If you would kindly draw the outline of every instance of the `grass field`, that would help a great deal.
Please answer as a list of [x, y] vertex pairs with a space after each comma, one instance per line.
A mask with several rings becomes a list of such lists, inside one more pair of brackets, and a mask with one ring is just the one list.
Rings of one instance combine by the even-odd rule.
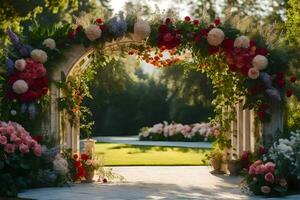
[[96, 153], [99, 157], [104, 159], [104, 164], [107, 166], [127, 166], [150, 165], [168, 165], [166, 166], [175, 165], [206, 165], [209, 163], [206, 159], [205, 154], [209, 152], [209, 149], [190, 148], [180, 147], [173, 147], [151, 146], [142, 146], [122, 144], [110, 143], [96, 143]]

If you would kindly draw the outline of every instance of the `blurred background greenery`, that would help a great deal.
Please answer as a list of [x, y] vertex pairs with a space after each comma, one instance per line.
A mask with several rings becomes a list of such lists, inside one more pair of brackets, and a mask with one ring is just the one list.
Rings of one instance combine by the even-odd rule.
[[[149, 126], [162, 121], [174, 121], [182, 123], [192, 123], [202, 121], [208, 121], [208, 117], [214, 117], [213, 109], [211, 102], [213, 98], [210, 81], [205, 75], [193, 70], [185, 71], [182, 65], [174, 66], [169, 68], [155, 70], [150, 67], [140, 67], [144, 65], [129, 57], [112, 59], [104, 64], [95, 56], [92, 66], [97, 72], [96, 76], [90, 87], [93, 99], [85, 99], [85, 106], [91, 109], [93, 115], [91, 119], [95, 121], [94, 135], [113, 135], [136, 134], [142, 126]], [[5, 58], [4, 45], [8, 43], [5, 31], [10, 26], [16, 33], [21, 33], [24, 28], [34, 23], [46, 26], [54, 23], [61, 24], [72, 21], [72, 16], [91, 12], [93, 16], [106, 19], [114, 14], [115, 4], [124, 4], [123, 9], [126, 13], [138, 13], [146, 18], [158, 10], [158, 6], [153, 7], [154, 3], [158, 5], [162, 3], [168, 4], [165, 11], [167, 16], [176, 16], [178, 11], [184, 10], [195, 18], [201, 18], [205, 10], [207, 20], [211, 22], [214, 18], [238, 15], [242, 17], [249, 17], [255, 23], [259, 25], [274, 23], [275, 34], [281, 34], [284, 39], [282, 44], [299, 52], [300, 42], [300, 0], [178, 0], [170, 1], [154, 0], [150, 1], [142, 0], [121, 1], [99, 0], [2, 0], [0, 10], [0, 34], [1, 44], [0, 57]], [[288, 128], [295, 129], [300, 127], [300, 114], [299, 107], [300, 87], [298, 83], [294, 98], [289, 100], [288, 108]], [[299, 58], [290, 65], [291, 73], [299, 75]]]

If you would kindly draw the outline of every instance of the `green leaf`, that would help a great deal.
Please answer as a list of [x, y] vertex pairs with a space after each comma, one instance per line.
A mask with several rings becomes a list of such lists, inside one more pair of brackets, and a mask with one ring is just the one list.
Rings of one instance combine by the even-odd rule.
[[273, 189], [278, 192], [280, 193], [284, 193], [287, 192], [288, 188], [287, 190], [287, 187], [275, 186]]

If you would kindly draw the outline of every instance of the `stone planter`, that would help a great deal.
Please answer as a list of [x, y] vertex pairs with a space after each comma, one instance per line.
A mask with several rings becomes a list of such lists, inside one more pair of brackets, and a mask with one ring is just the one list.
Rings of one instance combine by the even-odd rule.
[[229, 162], [228, 160], [227, 166], [228, 170], [230, 174], [230, 175], [234, 175], [235, 176], [239, 174], [241, 170], [241, 166], [239, 161], [235, 160], [230, 160]]
[[83, 149], [85, 153], [92, 156], [93, 158], [95, 151], [95, 146], [96, 140], [92, 139], [85, 139], [87, 140], [83, 140], [84, 148], [85, 149]]
[[94, 182], [93, 178], [94, 180], [94, 174], [95, 176], [94, 170], [92, 171], [87, 171], [86, 178], [86, 182], [89, 183]]

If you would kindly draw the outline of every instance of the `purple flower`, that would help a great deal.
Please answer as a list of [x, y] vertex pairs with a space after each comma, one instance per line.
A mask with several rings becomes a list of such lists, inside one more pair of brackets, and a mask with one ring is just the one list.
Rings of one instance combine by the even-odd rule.
[[271, 77], [268, 73], [262, 72], [260, 74], [260, 79], [265, 83], [263, 84], [267, 87], [265, 88], [271, 89], [272, 87], [272, 82]]
[[9, 76], [13, 73], [14, 69], [14, 63], [11, 59], [7, 58], [6, 63], [7, 75]]
[[267, 89], [266, 92], [270, 97], [278, 101], [281, 101], [281, 97], [279, 91], [277, 89], [273, 88], [271, 89]]
[[16, 48], [20, 48], [20, 41], [18, 36], [9, 28], [7, 29], [7, 33], [12, 43]]

